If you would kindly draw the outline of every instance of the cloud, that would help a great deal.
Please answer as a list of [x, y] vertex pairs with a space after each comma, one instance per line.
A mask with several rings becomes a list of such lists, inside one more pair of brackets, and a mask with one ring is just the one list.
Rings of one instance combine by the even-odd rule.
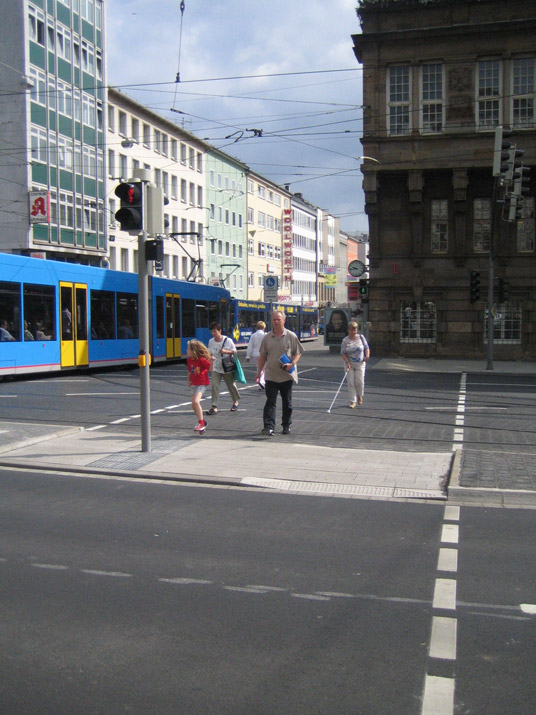
[[[235, 0], [186, 0], [182, 26], [178, 0], [115, 0], [107, 5], [108, 83], [118, 86], [138, 85], [125, 89], [126, 93], [176, 122], [178, 114], [168, 112], [172, 106], [186, 112], [187, 128], [250, 165], [252, 169], [281, 184], [291, 183], [291, 190], [303, 192], [304, 197], [336, 214], [358, 214], [342, 219], [342, 228], [366, 230], [358, 159], [353, 159], [362, 153], [359, 135], [361, 124], [361, 73], [352, 50], [351, 34], [359, 31], [355, 0], [273, 0], [266, 2]], [[263, 137], [254, 137], [246, 132], [241, 142], [224, 139], [235, 129], [263, 128]], [[264, 75], [253, 78], [204, 82], [194, 81], [247, 75]], [[355, 68], [355, 72], [300, 74]], [[178, 68], [182, 82], [174, 84]], [[297, 73], [273, 78], [276, 73]]]

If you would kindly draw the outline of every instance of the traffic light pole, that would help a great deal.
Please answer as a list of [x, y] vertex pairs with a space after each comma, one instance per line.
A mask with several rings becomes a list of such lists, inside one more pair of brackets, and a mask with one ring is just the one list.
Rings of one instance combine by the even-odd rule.
[[[147, 261], [145, 257], [145, 250], [147, 239], [147, 224], [146, 213], [144, 209], [142, 225], [143, 229], [138, 236], [138, 274], [139, 312], [139, 353], [138, 362], [140, 369], [140, 398], [141, 420], [141, 446], [142, 452], [151, 452], [150, 389], [150, 354], [149, 331], [149, 302], [148, 279]], [[146, 207], [147, 187], [147, 179], [140, 177], [142, 183], [143, 199], [143, 206]]]
[[492, 311], [494, 296], [494, 249], [497, 206], [498, 191], [499, 189], [500, 177], [495, 177], [493, 187], [491, 209], [489, 259], [488, 272], [488, 296], [487, 335], [488, 339], [487, 350], [487, 370], [493, 370], [494, 320], [494, 316]]

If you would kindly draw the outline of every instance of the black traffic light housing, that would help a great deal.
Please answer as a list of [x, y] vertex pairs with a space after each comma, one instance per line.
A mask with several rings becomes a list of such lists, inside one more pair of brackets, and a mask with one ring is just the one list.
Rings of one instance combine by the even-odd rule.
[[360, 279], [359, 282], [359, 293], [360, 297], [364, 298], [368, 297], [368, 287], [369, 283], [368, 279]]
[[121, 224], [121, 230], [127, 231], [138, 234], [143, 230], [143, 187], [141, 182], [123, 182], [116, 187], [115, 191], [115, 195], [119, 197], [121, 201], [121, 207], [115, 214], [115, 219]]
[[498, 287], [498, 303], [503, 304], [509, 300], [510, 290], [510, 285], [505, 279], [499, 278]]
[[470, 273], [470, 303], [474, 303], [478, 301], [480, 297], [480, 272], [473, 269]]
[[145, 243], [145, 257], [146, 261], [163, 262], [164, 258], [164, 241], [162, 237], [155, 237], [157, 238], [146, 240]]
[[493, 176], [497, 177], [506, 172], [508, 167], [509, 151], [512, 145], [506, 138], [512, 134], [511, 130], [505, 130], [501, 125], [495, 128], [495, 137], [493, 163]]

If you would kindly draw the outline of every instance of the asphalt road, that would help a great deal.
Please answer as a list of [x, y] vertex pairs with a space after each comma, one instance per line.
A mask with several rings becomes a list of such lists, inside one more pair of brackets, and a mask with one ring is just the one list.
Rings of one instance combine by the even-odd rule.
[[[4, 471], [0, 479], [0, 711], [7, 713], [261, 713], [421, 713], [426, 672], [455, 678], [455, 712], [497, 715], [533, 712], [536, 701], [534, 674], [536, 617], [522, 611], [519, 605], [536, 603], [533, 511], [462, 508], [459, 517], [458, 605], [454, 612], [437, 611], [438, 563], [446, 517], [444, 506], [310, 497]], [[434, 613], [457, 617], [458, 650], [455, 659], [430, 658]]]
[[[300, 382], [294, 391], [294, 417], [292, 433], [286, 440], [309, 444], [403, 451], [451, 451], [460, 416], [459, 400], [461, 385], [460, 375], [393, 371], [368, 369], [364, 407], [352, 411], [347, 408], [346, 389], [344, 385], [331, 414], [326, 414], [344, 374], [335, 355], [331, 366], [315, 364], [315, 354], [307, 351], [300, 364]], [[139, 374], [137, 370], [65, 375], [8, 382], [0, 384], [0, 420], [72, 425], [87, 427], [108, 424], [132, 434], [140, 434]], [[467, 448], [505, 452], [520, 450], [527, 454], [536, 454], [536, 376], [487, 374], [466, 375], [467, 396], [463, 412], [464, 430], [463, 446]], [[194, 422], [184, 364], [155, 367], [151, 372], [151, 424], [153, 436], [168, 437], [191, 432]], [[208, 421], [210, 438], [226, 439], [232, 436], [258, 437], [262, 426], [263, 395], [253, 383], [254, 367], [245, 365], [248, 383], [241, 393], [240, 410], [231, 416], [229, 395], [223, 394], [220, 399], [220, 413]], [[209, 408], [210, 399], [208, 395], [203, 404]]]

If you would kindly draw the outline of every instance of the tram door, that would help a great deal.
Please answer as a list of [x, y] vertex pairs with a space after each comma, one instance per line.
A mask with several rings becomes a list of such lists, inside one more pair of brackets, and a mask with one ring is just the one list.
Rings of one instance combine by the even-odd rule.
[[180, 295], [174, 294], [166, 294], [166, 358], [177, 358], [181, 357], [181, 322], [180, 299]]
[[82, 284], [60, 283], [60, 322], [61, 344], [61, 367], [87, 366], [89, 362], [88, 353], [88, 322], [87, 299], [87, 285]]

